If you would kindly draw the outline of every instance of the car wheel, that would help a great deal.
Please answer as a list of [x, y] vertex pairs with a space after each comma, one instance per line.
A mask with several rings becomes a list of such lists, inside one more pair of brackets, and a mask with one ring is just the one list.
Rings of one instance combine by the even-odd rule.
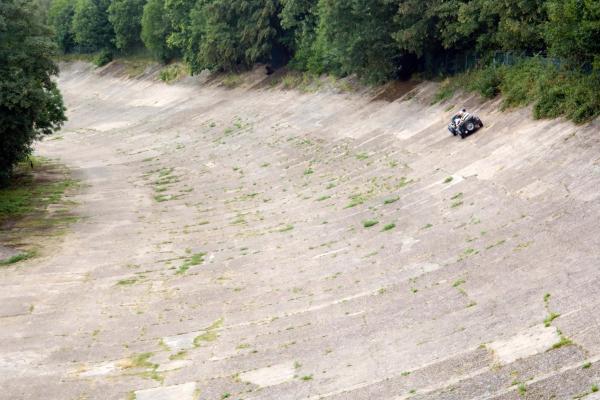
[[475, 128], [475, 126], [473, 122], [468, 122], [466, 125], [466, 130], [469, 132], [473, 132]]

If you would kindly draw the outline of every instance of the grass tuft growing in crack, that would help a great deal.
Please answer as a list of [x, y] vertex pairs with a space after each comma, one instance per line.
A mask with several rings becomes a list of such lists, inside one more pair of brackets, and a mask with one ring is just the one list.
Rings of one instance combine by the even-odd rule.
[[7, 266], [18, 263], [25, 260], [35, 257], [35, 252], [31, 251], [26, 251], [13, 256], [3, 260], [0, 260], [0, 267], [3, 266]]
[[384, 202], [385, 206], [386, 205], [394, 203], [399, 200], [399, 197], [395, 197], [393, 198], [385, 199]]
[[187, 351], [183, 350], [181, 351], [180, 351], [175, 354], [170, 355], [169, 358], [170, 361], [185, 359], [185, 358], [187, 355]]
[[551, 349], [558, 349], [562, 347], [572, 345], [573, 343], [573, 341], [562, 334], [563, 333], [559, 331], [560, 336], [560, 340], [552, 345]]
[[213, 323], [205, 329], [203, 333], [195, 337], [193, 343], [195, 347], [201, 347], [202, 343], [215, 341], [219, 336], [216, 330], [222, 327], [223, 323], [223, 319], [221, 318]]
[[391, 224], [387, 224], [383, 227], [382, 231], [388, 231], [393, 229], [397, 226], [396, 225], [395, 223], [389, 223]]
[[561, 316], [560, 315], [559, 313], [551, 312], [550, 313], [544, 320], [544, 326], [546, 327], [550, 327], [554, 319], [555, 319]]
[[294, 226], [290, 224], [287, 225], [283, 227], [278, 229], [277, 231], [280, 232], [286, 232], [290, 231], [294, 229]]
[[164, 377], [157, 370], [160, 365], [150, 362], [149, 359], [155, 354], [151, 352], [135, 354], [122, 362], [120, 366], [123, 370], [137, 370], [144, 369], [140, 372], [133, 372], [132, 375], [136, 375], [148, 379], [152, 379], [157, 381], [162, 384], [164, 381]]
[[363, 221], [363, 227], [368, 228], [372, 227], [378, 224], [379, 222], [376, 220], [365, 220], [367, 221]]
[[135, 284], [138, 280], [137, 278], [130, 278], [126, 279], [118, 280], [117, 285], [122, 286], [127, 286]]
[[176, 273], [177, 275], [181, 275], [186, 273], [191, 267], [203, 264], [206, 253], [201, 252], [199, 253], [193, 254], [192, 256], [188, 257], [185, 261], [179, 268]]

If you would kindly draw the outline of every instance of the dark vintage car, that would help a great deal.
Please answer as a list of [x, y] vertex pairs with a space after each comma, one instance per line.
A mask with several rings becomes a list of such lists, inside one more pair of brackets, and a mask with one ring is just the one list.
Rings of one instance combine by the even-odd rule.
[[462, 116], [458, 115], [453, 116], [449, 125], [448, 124], [448, 129], [454, 136], [459, 135], [463, 139], [473, 133], [480, 129], [484, 126], [480, 118], [475, 115], [471, 114], [467, 114]]

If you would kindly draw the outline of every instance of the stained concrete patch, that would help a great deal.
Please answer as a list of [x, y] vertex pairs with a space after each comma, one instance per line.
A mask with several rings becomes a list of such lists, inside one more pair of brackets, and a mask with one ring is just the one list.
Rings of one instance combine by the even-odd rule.
[[150, 389], [135, 391], [136, 400], [193, 400], [196, 388], [196, 384], [194, 381], [189, 383], [164, 387], [159, 387]]
[[482, 158], [468, 165], [456, 173], [464, 177], [476, 176], [482, 180], [492, 180], [497, 173], [507, 167], [511, 162], [514, 163], [518, 162], [513, 155], [514, 151], [511, 145], [507, 145], [498, 148], [491, 153], [487, 158]]
[[438, 264], [432, 263], [414, 263], [416, 264], [411, 264], [406, 267], [407, 272], [408, 271], [414, 271], [423, 274], [431, 272], [433, 272], [440, 269], [442, 267]]
[[529, 199], [536, 197], [542, 194], [548, 190], [549, 185], [539, 180], [536, 180], [528, 185], [521, 189], [518, 193], [522, 198]]
[[176, 360], [162, 365], [160, 365], [157, 370], [159, 372], [167, 371], [171, 371], [183, 368], [192, 364], [192, 360]]
[[505, 364], [511, 363], [519, 359], [531, 356], [545, 351], [552, 347], [552, 345], [560, 340], [560, 336], [557, 332], [555, 327], [546, 327], [543, 325], [536, 325], [506, 340], [502, 340], [490, 343], [486, 346], [493, 351], [500, 363]]
[[87, 369], [79, 374], [80, 377], [92, 377], [99, 376], [108, 375], [118, 370], [118, 365], [114, 362], [107, 362], [105, 363], [99, 364]]
[[409, 251], [410, 251], [413, 245], [419, 242], [419, 240], [417, 240], [411, 237], [407, 237], [402, 240], [402, 244], [401, 253], [403, 253]]
[[3, 300], [0, 304], [0, 318], [5, 317], [12, 317], [22, 315], [29, 314], [32, 303], [35, 299], [31, 297], [14, 297]]
[[348, 246], [344, 247], [343, 248], [325, 252], [317, 255], [313, 256], [313, 259], [317, 259], [328, 256], [332, 256], [341, 252], [346, 251], [351, 248]]
[[263, 387], [273, 386], [278, 385], [293, 379], [295, 373], [294, 362], [287, 362], [285, 363], [279, 364], [272, 366], [258, 369], [240, 374], [240, 380], [247, 382]]
[[[30, 351], [24, 351], [22, 352], [14, 352], [10, 353], [0, 354], [0, 372], [5, 371], [21, 371], [28, 366], [38, 362], [45, 356], [36, 352]], [[2, 376], [1, 372], [0, 376]]]
[[166, 337], [163, 338], [163, 341], [167, 347], [168, 346], [170, 350], [175, 351], [180, 351], [190, 349], [194, 347], [194, 340], [201, 332], [191, 332], [189, 333]]
[[94, 126], [91, 127], [94, 129], [103, 132], [109, 131], [114, 129], [125, 128], [131, 123], [128, 121], [110, 121], [112, 122], [108, 122], [100, 123]]

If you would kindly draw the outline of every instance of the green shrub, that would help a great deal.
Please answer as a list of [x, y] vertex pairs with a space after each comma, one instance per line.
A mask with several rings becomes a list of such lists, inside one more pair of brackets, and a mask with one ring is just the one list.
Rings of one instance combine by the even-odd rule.
[[223, 78], [222, 83], [226, 88], [232, 89], [239, 86], [243, 83], [243, 80], [241, 76], [237, 74], [233, 73], [229, 73]]
[[538, 98], [536, 103], [534, 106], [534, 116], [536, 119], [545, 118], [555, 118], [563, 114], [565, 110], [565, 103], [567, 98], [567, 94], [564, 87], [558, 86], [551, 87], [543, 86], [543, 87], [538, 94]]
[[594, 74], [588, 75], [579, 72], [554, 70], [552, 73], [538, 77], [538, 87], [535, 95], [534, 118], [555, 118], [560, 116], [564, 116], [568, 119], [578, 124], [588, 122], [600, 115], [600, 99], [597, 93], [600, 91], [600, 77]]
[[471, 70], [446, 79], [441, 83], [433, 99], [432, 104], [434, 104], [445, 101], [451, 98], [457, 90], [472, 91], [476, 92], [486, 98], [494, 98], [501, 92], [500, 87], [503, 81], [504, 69], [500, 67], [489, 66], [484, 68]]
[[113, 53], [109, 50], [104, 49], [100, 51], [96, 57], [95, 56], [93, 62], [97, 67], [101, 67], [109, 63], [113, 60]]
[[456, 89], [455, 80], [445, 79], [439, 86], [431, 104], [435, 104], [443, 102], [452, 98], [454, 94]]
[[185, 73], [184, 67], [180, 64], [175, 63], [165, 67], [161, 70], [159, 74], [159, 78], [164, 82], [169, 83], [173, 82], [181, 78]]
[[500, 89], [503, 95], [503, 108], [523, 106], [530, 104], [536, 99], [540, 84], [540, 79], [546, 80], [548, 75], [551, 75], [551, 71], [537, 60], [527, 61], [505, 69], [504, 79], [500, 86]]
[[442, 101], [452, 96], [455, 90], [475, 91], [487, 98], [492, 98], [499, 94], [503, 95], [502, 108], [522, 107], [533, 104], [533, 115], [535, 119], [564, 117], [578, 124], [590, 121], [600, 115], [600, 75], [597, 70], [587, 74], [573, 70], [559, 69], [553, 65], [549, 65], [536, 58], [532, 58], [510, 66], [496, 67], [492, 66], [470, 71], [455, 76], [443, 82], [434, 98], [434, 102]]
[[572, 83], [566, 114], [567, 118], [571, 119], [576, 123], [583, 123], [592, 120], [600, 115], [600, 96], [597, 94], [600, 93], [600, 76], [597, 72], [596, 75], [581, 76]]
[[482, 97], [490, 99], [496, 97], [500, 92], [500, 86], [502, 82], [504, 69], [499, 67], [492, 66], [486, 68], [478, 69], [469, 75], [470, 78], [467, 84], [468, 89], [478, 92]]

